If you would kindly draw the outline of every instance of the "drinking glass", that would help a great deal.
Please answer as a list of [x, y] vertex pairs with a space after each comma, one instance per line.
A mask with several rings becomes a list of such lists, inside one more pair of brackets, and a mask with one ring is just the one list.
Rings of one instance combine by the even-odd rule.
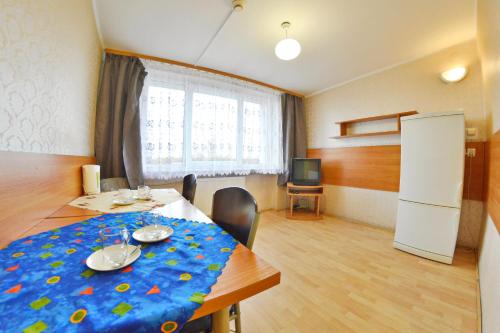
[[129, 254], [128, 244], [130, 239], [130, 234], [127, 228], [119, 227], [107, 227], [99, 231], [100, 236], [102, 240], [102, 244], [103, 248], [102, 251], [104, 260], [109, 264], [114, 267], [122, 266], [128, 258]]
[[167, 235], [167, 231], [162, 228], [161, 221], [161, 215], [158, 213], [152, 212], [154, 213], [151, 213], [147, 214], [147, 219], [146, 217], [145, 221], [147, 225], [145, 229], [145, 233], [148, 238], [152, 240], [159, 239], [164, 237]]
[[149, 186], [145, 185], [139, 185], [137, 189], [137, 192], [138, 198], [143, 199], [149, 198], [150, 196], [150, 190]]

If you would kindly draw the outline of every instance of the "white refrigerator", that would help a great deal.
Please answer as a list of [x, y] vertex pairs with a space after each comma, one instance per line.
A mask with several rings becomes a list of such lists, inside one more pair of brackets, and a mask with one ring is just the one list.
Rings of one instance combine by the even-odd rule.
[[401, 118], [401, 164], [400, 187], [394, 247], [401, 250], [423, 257], [448, 264], [452, 263], [459, 225], [462, 198], [464, 167], [465, 143], [465, 133], [464, 114], [460, 112], [421, 114]]

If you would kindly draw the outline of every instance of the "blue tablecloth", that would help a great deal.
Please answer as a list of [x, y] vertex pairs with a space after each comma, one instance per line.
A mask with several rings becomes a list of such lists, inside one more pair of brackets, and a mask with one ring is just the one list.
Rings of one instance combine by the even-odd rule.
[[0, 332], [24, 332], [28, 333], [53, 332], [178, 332], [203, 302], [205, 295], [209, 293], [238, 242], [216, 225], [163, 217], [160, 223], [174, 228], [174, 234], [165, 241], [148, 245], [142, 249], [141, 257], [133, 264], [119, 271], [107, 272], [93, 271], [86, 266], [85, 260], [92, 252], [100, 249], [99, 229], [109, 226], [126, 226], [131, 232], [142, 226], [141, 213], [107, 214], [65, 227], [15, 241], [0, 252]]

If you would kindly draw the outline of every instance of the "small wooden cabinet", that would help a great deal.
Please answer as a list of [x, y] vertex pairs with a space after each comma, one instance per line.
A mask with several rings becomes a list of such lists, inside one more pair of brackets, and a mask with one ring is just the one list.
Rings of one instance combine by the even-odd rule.
[[[313, 186], [307, 186], [295, 185], [290, 182], [287, 185], [287, 194], [289, 198], [289, 204], [290, 206], [288, 211], [286, 217], [290, 219], [305, 220], [317, 220], [322, 219], [322, 215], [320, 213], [320, 199], [323, 193], [323, 185]], [[300, 197], [310, 198], [314, 199], [314, 210], [306, 209], [294, 210], [294, 206], [295, 198], [302, 198]]]

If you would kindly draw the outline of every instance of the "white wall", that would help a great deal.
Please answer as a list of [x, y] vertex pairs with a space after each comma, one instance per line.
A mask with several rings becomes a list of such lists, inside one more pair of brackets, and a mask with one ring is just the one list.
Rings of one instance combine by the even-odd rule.
[[[478, 42], [483, 73], [484, 95], [484, 105], [487, 115], [487, 126], [488, 134], [493, 134], [500, 130], [500, 0], [477, 0], [477, 20]], [[484, 333], [493, 333], [500, 332], [500, 240], [499, 233], [494, 224], [492, 218], [488, 215], [485, 221], [482, 234], [483, 238], [480, 250], [479, 268], [482, 309], [482, 327]]]
[[[321, 206], [322, 211], [326, 214], [340, 217], [346, 220], [358, 221], [393, 230], [396, 224], [398, 200], [398, 193], [342, 186], [325, 185], [324, 196]], [[484, 205], [481, 201], [465, 200], [462, 203], [461, 220], [458, 236], [458, 244], [465, 247], [476, 248], [478, 244], [480, 236], [481, 222], [483, 217]]]
[[96, 93], [101, 50], [92, 9], [92, 3], [88, 0], [18, 0], [14, 1], [0, 0], [0, 150], [79, 155], [93, 155], [94, 126]]
[[[481, 69], [475, 40], [471, 40], [420, 59], [349, 83], [329, 90], [320, 94], [306, 98], [306, 116], [309, 148], [324, 148], [348, 146], [364, 146], [400, 144], [400, 135], [335, 140], [328, 137], [339, 135], [339, 128], [334, 122], [349, 119], [407, 111], [414, 109], [421, 113], [460, 109], [464, 111], [466, 118], [466, 126], [478, 128], [479, 135], [471, 141], [485, 140], [487, 135], [485, 116], [482, 105], [482, 92]], [[394, 229], [396, 221], [398, 193], [339, 186], [327, 185], [323, 202], [323, 210], [328, 214]], [[458, 244], [470, 247], [477, 247], [483, 213], [483, 203], [478, 201], [464, 200], [462, 206], [462, 215], [459, 233]], [[459, 64], [468, 66], [469, 73], [463, 81], [455, 84], [444, 84], [439, 77], [440, 72], [453, 66]], [[386, 122], [379, 122], [372, 128], [362, 130], [386, 130]]]
[[324, 197], [321, 209], [325, 214], [337, 216], [347, 220], [359, 221], [370, 224], [389, 229], [395, 229], [398, 199], [398, 192], [380, 191], [342, 186], [326, 185], [324, 191]]
[[[247, 175], [249, 176], [226, 177], [199, 178], [195, 198], [194, 204], [207, 215], [211, 214], [213, 192], [219, 189], [233, 186], [242, 187], [248, 190], [254, 197], [257, 202], [259, 211], [274, 209], [284, 209], [286, 206], [286, 194], [284, 189], [277, 186], [277, 175]], [[149, 183], [150, 186], [156, 188], [175, 188], [180, 194], [182, 191], [182, 182], [174, 182], [165, 184], [153, 183]]]
[[[476, 140], [484, 141], [486, 137], [485, 122], [485, 117], [482, 105], [482, 92], [481, 69], [475, 40], [471, 40], [420, 59], [349, 83], [329, 90], [320, 94], [309, 97], [305, 100], [308, 141], [308, 148], [323, 148], [345, 146], [359, 146], [393, 144], [399, 144], [400, 140], [399, 136], [376, 137], [334, 140], [328, 137], [339, 135], [339, 126], [333, 122], [355, 118], [372, 116], [402, 112], [415, 109], [420, 113], [435, 112], [460, 109], [464, 111], [466, 119], [466, 126], [479, 128], [479, 134]], [[454, 84], [444, 84], [438, 76], [443, 71], [457, 64], [468, 66], [469, 73], [464, 81]]]

